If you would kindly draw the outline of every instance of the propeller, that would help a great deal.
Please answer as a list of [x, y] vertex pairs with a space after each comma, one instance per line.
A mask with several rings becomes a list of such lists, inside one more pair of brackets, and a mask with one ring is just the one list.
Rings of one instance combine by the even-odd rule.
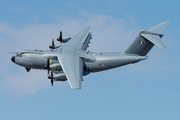
[[48, 70], [48, 78], [51, 79], [51, 85], [53, 86], [54, 81], [53, 80], [53, 71], [51, 71], [51, 75], [49, 75], [50, 67], [49, 68], [50, 64], [50, 59], [48, 57], [47, 62], [47, 66], [44, 67]]
[[51, 85], [53, 86], [54, 81], [53, 78], [53, 72], [51, 70], [51, 75], [48, 75], [48, 78], [51, 79]]
[[54, 49], [55, 48], [54, 41], [54, 37], [52, 40], [52, 45], [49, 46], [50, 49]]
[[54, 37], [52, 40], [52, 46], [54, 46]]
[[62, 35], [62, 31], [60, 31], [60, 35], [58, 39], [57, 37], [57, 41], [60, 41], [61, 44], [63, 42]]
[[49, 68], [50, 64], [49, 62], [50, 60], [48, 57], [47, 62], [47, 66], [44, 67], [48, 70], [48, 77], [49, 75], [50, 66]]

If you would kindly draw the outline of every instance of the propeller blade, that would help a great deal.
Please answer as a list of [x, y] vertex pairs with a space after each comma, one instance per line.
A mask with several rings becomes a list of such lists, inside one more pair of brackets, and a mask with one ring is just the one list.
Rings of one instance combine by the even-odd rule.
[[53, 78], [53, 72], [51, 70], [51, 75]]
[[60, 36], [59, 39], [60, 37], [60, 42], [62, 42], [62, 31], [60, 31]]
[[53, 72], [51, 70], [51, 85], [53, 86], [54, 81], [53, 78]]
[[57, 41], [60, 41], [61, 44], [63, 42], [62, 35], [62, 31], [60, 31], [60, 35], [58, 39], [57, 37]]
[[51, 78], [51, 84], [53, 87], [54, 80], [53, 82], [53, 78]]
[[49, 67], [49, 59], [48, 57], [47, 64], [48, 69]]
[[49, 66], [50, 62], [49, 64], [49, 57], [47, 61], [47, 66], [45, 67], [48, 71], [48, 77], [49, 75], [49, 70], [50, 70]]
[[52, 46], [54, 46], [54, 37], [52, 40]]

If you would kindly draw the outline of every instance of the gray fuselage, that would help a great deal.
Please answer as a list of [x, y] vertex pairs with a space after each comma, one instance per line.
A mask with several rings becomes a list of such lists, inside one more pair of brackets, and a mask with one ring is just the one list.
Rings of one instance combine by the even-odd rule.
[[[141, 56], [134, 54], [128, 54], [117, 52], [98, 53], [82, 51], [81, 50], [80, 54], [83, 58], [84, 64], [84, 70], [86, 71], [93, 72], [97, 72], [114, 68], [129, 64], [138, 62], [142, 60], [147, 59], [147, 56]], [[50, 65], [54, 65], [59, 64], [58, 58], [53, 54], [56, 53], [57, 55], [57, 50], [53, 50], [39, 51], [35, 50], [31, 52], [25, 52], [12, 57], [13, 60], [12, 61], [21, 66], [31, 69], [46, 69], [45, 66], [47, 66], [47, 60], [49, 57], [50, 61]], [[60, 69], [58, 70], [63, 70], [61, 69]], [[61, 54], [60, 52], [59, 54]]]

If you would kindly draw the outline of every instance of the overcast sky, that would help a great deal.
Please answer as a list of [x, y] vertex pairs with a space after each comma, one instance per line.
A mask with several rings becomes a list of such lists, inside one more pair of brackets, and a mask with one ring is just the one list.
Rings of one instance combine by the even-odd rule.
[[[177, 0], [167, 0], [161, 1], [153, 0], [149, 1], [137, 0], [101, 0], [97, 1], [93, 0], [89, 1], [79, 0], [78, 1], [68, 0], [55, 1], [41, 0], [37, 1], [33, 0], [28, 1], [14, 0], [0, 0], [0, 54], [1, 58], [0, 79], [0, 119], [5, 120], [25, 120], [40, 119], [47, 120], [51, 119], [58, 120], [62, 119], [67, 120], [90, 120], [94, 119], [111, 120], [109, 119], [118, 120], [179, 120], [180, 118], [180, 62], [180, 47], [180, 23], [179, 9], [180, 2]], [[156, 46], [149, 52], [147, 60], [137, 63], [106, 71], [97, 73], [92, 73], [84, 78], [81, 90], [72, 90], [67, 82], [55, 82], [52, 88], [50, 81], [47, 77], [47, 71], [39, 70], [32, 70], [28, 72], [22, 67], [10, 62], [13, 55], [8, 52], [31, 49], [49, 49], [52, 38], [56, 39], [59, 35], [59, 31], [63, 30], [63, 36], [71, 35], [75, 35], [86, 26], [94, 26], [92, 33], [92, 38], [89, 50], [95, 52], [124, 52], [137, 36], [141, 30], [150, 28], [164, 21], [173, 21], [162, 33], [165, 35], [162, 38], [169, 50], [162, 50]]]

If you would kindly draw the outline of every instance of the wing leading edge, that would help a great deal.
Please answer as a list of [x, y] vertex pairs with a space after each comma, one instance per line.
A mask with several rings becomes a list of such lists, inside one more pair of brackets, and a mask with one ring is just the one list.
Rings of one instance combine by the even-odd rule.
[[59, 63], [60, 63], [68, 81], [72, 89], [81, 89], [81, 85], [83, 74], [83, 66], [84, 64], [82, 59], [79, 54], [82, 50], [86, 50], [88, 46], [89, 42], [91, 38], [91, 33], [89, 32], [93, 29], [91, 28], [93, 27], [90, 26], [86, 27], [82, 30], [75, 36], [64, 45], [59, 48], [59, 53], [55, 55], [58, 57]]
[[72, 89], [81, 89], [81, 85], [83, 74], [83, 61], [81, 57], [79, 56], [79, 52], [80, 52], [82, 48], [82, 50], [86, 50], [88, 46], [89, 42], [91, 38], [91, 33], [89, 32], [93, 29], [91, 28], [93, 27], [90, 26], [86, 27], [82, 30], [75, 36], [73, 38], [60, 48], [59, 49], [59, 54], [57, 54], [58, 59], [61, 65], [63, 70], [66, 75], [66, 79], [67, 78], [70, 85]]

